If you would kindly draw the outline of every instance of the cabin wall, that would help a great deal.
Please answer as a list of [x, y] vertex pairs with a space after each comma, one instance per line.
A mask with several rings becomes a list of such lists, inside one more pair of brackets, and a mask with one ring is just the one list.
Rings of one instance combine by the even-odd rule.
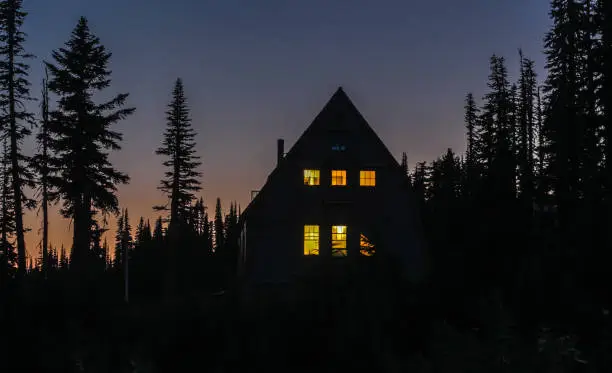
[[321, 185], [315, 187], [303, 185], [302, 174], [303, 167], [290, 167], [275, 175], [266, 194], [248, 213], [246, 237], [247, 258], [251, 278], [258, 282], [285, 282], [300, 274], [305, 260], [321, 260], [317, 258], [304, 258], [303, 253], [303, 225], [320, 225], [320, 259], [331, 256], [331, 225], [347, 225], [348, 257], [359, 255], [359, 236], [363, 232], [381, 249], [392, 255], [400, 262], [411, 280], [417, 280], [423, 273], [423, 247], [409, 194], [396, 168], [377, 168], [377, 185], [373, 187], [359, 187], [359, 167], [347, 169], [348, 185], [344, 187], [330, 187], [330, 177], [322, 170]]
[[[330, 101], [271, 173], [265, 185], [246, 211], [246, 251], [245, 272], [254, 282], [267, 281], [282, 282], [300, 274], [305, 262], [327, 261], [331, 255], [331, 225], [347, 225], [348, 257], [359, 255], [360, 234], [364, 233], [377, 247], [378, 254], [389, 254], [398, 262], [411, 279], [419, 279], [423, 272], [423, 242], [406, 181], [397, 162], [343, 92], [338, 92]], [[303, 256], [304, 238], [304, 225], [319, 225], [319, 241], [320, 255], [314, 258]], [[304, 186], [303, 169], [320, 170], [320, 186]], [[372, 187], [360, 186], [360, 170], [376, 170], [376, 185]], [[347, 186], [331, 186], [331, 173], [334, 169], [347, 171]]]

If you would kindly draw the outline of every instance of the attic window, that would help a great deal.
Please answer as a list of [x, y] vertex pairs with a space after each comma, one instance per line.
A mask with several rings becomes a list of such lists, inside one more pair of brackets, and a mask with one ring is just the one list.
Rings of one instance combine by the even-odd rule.
[[346, 150], [346, 146], [345, 145], [341, 145], [335, 144], [337, 145], [333, 145], [332, 148], [333, 151], [344, 151]]
[[346, 186], [347, 179], [346, 174], [346, 170], [332, 170], [331, 181], [331, 185], [334, 186]]
[[304, 185], [313, 186], [321, 185], [320, 184], [320, 170], [306, 169], [305, 168], [303, 172], [304, 180]]
[[347, 256], [347, 226], [340, 225], [338, 226], [332, 226], [332, 256]]

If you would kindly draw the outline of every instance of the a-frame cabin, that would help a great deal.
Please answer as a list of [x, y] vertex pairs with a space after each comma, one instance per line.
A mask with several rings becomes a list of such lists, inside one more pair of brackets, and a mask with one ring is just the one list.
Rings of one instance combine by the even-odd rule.
[[366, 260], [373, 256], [384, 254], [401, 268], [402, 276], [416, 282], [424, 275], [424, 255], [422, 235], [407, 177], [394, 157], [353, 104], [342, 88], [338, 88], [326, 105], [290, 150], [285, 155], [282, 140], [278, 140], [277, 164], [264, 185], [240, 217], [239, 258], [238, 269], [242, 284], [253, 285], [265, 283], [288, 283], [305, 272], [316, 270], [318, 264], [343, 261]]

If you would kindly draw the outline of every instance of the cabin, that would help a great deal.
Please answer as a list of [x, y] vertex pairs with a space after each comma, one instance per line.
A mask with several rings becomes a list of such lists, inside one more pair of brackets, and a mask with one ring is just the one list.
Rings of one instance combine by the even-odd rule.
[[424, 273], [424, 254], [422, 233], [407, 175], [340, 86], [289, 151], [285, 152], [283, 139], [279, 139], [277, 145], [277, 164], [268, 177], [264, 186], [257, 192], [252, 194], [252, 200], [241, 215], [239, 222], [239, 237], [238, 272], [241, 279], [248, 285], [289, 283], [309, 271], [315, 271], [325, 263], [348, 263], [358, 260], [366, 260], [384, 254], [401, 268], [402, 276], [411, 281], [419, 281]]

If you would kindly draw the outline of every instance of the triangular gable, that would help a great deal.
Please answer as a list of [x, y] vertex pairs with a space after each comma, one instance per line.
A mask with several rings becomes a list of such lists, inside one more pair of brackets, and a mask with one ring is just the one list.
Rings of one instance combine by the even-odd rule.
[[329, 100], [287, 153], [285, 159], [290, 160], [293, 154], [299, 151], [310, 133], [323, 131], [327, 132], [334, 131], [341, 131], [354, 132], [361, 131], [369, 137], [376, 139], [377, 145], [383, 149], [387, 156], [389, 162], [393, 162], [399, 166], [396, 160], [376, 133], [362, 115], [345, 92], [343, 88], [339, 87]]
[[387, 162], [399, 168], [399, 164], [379, 137], [362, 115], [345, 92], [340, 86], [331, 97], [319, 113], [286, 154], [283, 160], [270, 174], [265, 184], [254, 198], [245, 209], [242, 215], [246, 218], [248, 212], [253, 205], [263, 198], [265, 198], [267, 186], [277, 172], [283, 169], [284, 165], [290, 165], [292, 160], [300, 151], [305, 145], [310, 134], [314, 133], [340, 131], [361, 132], [375, 141], [376, 145], [385, 155]]

